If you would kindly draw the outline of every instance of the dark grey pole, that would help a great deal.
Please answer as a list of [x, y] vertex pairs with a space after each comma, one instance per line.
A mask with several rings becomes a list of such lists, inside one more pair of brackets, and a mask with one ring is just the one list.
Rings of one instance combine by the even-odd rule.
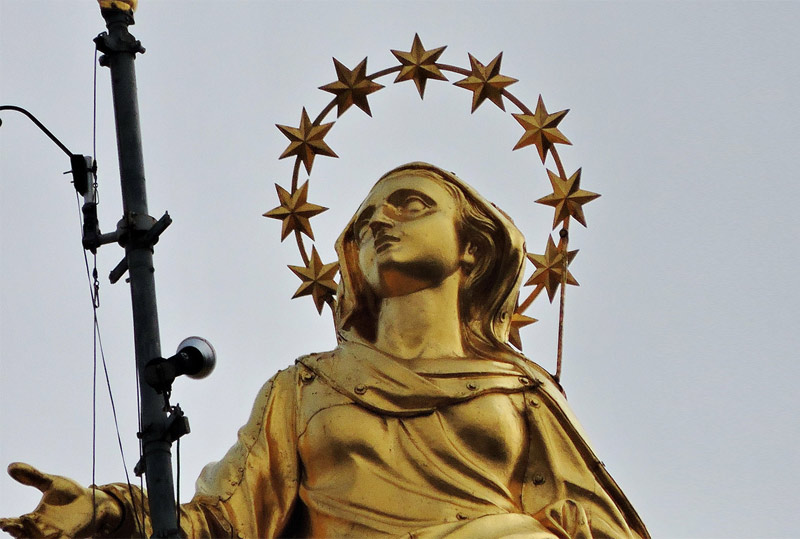
[[111, 75], [124, 217], [119, 225], [120, 241], [125, 247], [127, 266], [129, 272], [137, 369], [139, 373], [139, 388], [141, 399], [141, 432], [143, 460], [154, 537], [178, 537], [176, 509], [171, 461], [171, 440], [167, 432], [169, 418], [164, 410], [164, 398], [144, 382], [144, 368], [149, 360], [161, 357], [153, 262], [153, 245], [158, 237], [151, 230], [156, 222], [148, 212], [140, 130], [134, 61], [136, 54], [145, 52], [140, 43], [128, 32], [128, 26], [134, 23], [132, 13], [116, 9], [101, 9], [108, 30], [95, 39], [98, 50], [104, 53], [100, 64], [110, 68]]

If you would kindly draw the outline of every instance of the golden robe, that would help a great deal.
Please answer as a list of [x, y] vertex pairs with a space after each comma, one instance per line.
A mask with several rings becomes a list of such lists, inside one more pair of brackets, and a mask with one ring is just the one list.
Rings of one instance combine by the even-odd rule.
[[[590, 449], [562, 395], [547, 373], [534, 364], [508, 356], [497, 360], [473, 359], [398, 360], [359, 343], [344, 343], [334, 351], [306, 356], [268, 381], [258, 395], [249, 422], [239, 431], [238, 440], [221, 461], [206, 466], [197, 482], [195, 498], [182, 506], [181, 528], [188, 537], [364, 537], [465, 538], [469, 537], [596, 538], [648, 537], [646, 529], [619, 488]], [[127, 506], [127, 517], [116, 535], [134, 534], [133, 508], [126, 486], [105, 487]]]

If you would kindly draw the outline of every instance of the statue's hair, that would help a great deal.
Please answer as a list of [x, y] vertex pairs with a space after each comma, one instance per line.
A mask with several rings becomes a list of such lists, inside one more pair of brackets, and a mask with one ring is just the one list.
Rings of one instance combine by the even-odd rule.
[[506, 249], [507, 239], [491, 216], [478, 203], [468, 196], [456, 185], [429, 171], [422, 171], [429, 174], [447, 189], [456, 199], [459, 212], [457, 223], [457, 233], [462, 248], [468, 247], [473, 250], [475, 262], [472, 266], [464, 268], [465, 278], [462, 283], [459, 295], [459, 314], [465, 350], [480, 355], [488, 349], [494, 349], [498, 346], [508, 348], [494, 333], [494, 316], [504, 301], [504, 297], [494, 297], [497, 291], [495, 285], [503, 280], [498, 258]]
[[[379, 182], [387, 178], [410, 174], [427, 178], [443, 186], [454, 198], [458, 209], [457, 234], [462, 249], [470, 248], [475, 258], [475, 263], [463, 268], [465, 277], [461, 285], [458, 301], [459, 317], [465, 351], [479, 355], [487, 355], [499, 348], [509, 350], [502, 337], [495, 334], [495, 317], [500, 315], [506, 297], [496, 286], [504, 281], [500, 260], [508, 250], [508, 239], [502, 228], [472, 195], [466, 192], [457, 184], [447, 179], [446, 175], [432, 168], [397, 169], [382, 177]], [[351, 283], [355, 309], [349, 313], [339, 313], [347, 317], [341, 321], [344, 329], [355, 329], [361, 337], [374, 342], [380, 302], [367, 284], [357, 265], [358, 258], [354, 232], [351, 227], [345, 233], [344, 257], [351, 268]]]

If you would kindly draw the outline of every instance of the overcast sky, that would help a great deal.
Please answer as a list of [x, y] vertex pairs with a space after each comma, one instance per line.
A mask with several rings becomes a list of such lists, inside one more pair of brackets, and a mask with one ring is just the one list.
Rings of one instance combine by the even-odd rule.
[[[289, 299], [300, 282], [285, 266], [301, 263], [293, 241], [279, 242], [280, 224], [260, 215], [278, 205], [274, 184], [289, 185], [293, 160], [277, 160], [288, 141], [273, 125], [298, 126], [302, 106], [314, 117], [332, 97], [317, 88], [336, 79], [332, 56], [352, 68], [367, 55], [369, 73], [397, 65], [389, 49], [408, 51], [417, 32], [427, 48], [448, 46], [440, 61], [467, 68], [469, 52], [485, 64], [503, 50], [502, 73], [520, 80], [509, 89], [531, 108], [541, 93], [550, 112], [571, 109], [559, 127], [575, 145], [559, 148], [568, 173], [583, 167], [582, 188], [603, 194], [585, 207], [588, 229], [573, 225], [570, 246], [581, 250], [570, 269], [582, 286], [568, 289], [563, 384], [599, 455], [656, 537], [796, 537], [800, 528], [800, 413], [798, 345], [798, 201], [797, 158], [800, 81], [800, 3], [269, 2], [141, 0], [132, 32], [148, 50], [136, 62], [150, 212], [158, 217], [168, 210], [175, 221], [155, 248], [162, 349], [168, 354], [185, 336], [200, 334], [213, 342], [219, 355], [217, 371], [205, 381], [178, 380], [174, 394], [190, 418], [193, 432], [182, 442], [181, 500], [189, 500], [199, 469], [231, 446], [261, 384], [300, 355], [334, 346], [330, 313], [318, 316], [310, 298]], [[0, 463], [19, 460], [90, 483], [92, 478], [92, 318], [74, 192], [69, 182], [67, 158], [21, 115], [3, 112], [0, 141]], [[411, 82], [393, 84], [393, 75], [379, 80], [386, 88], [370, 96], [373, 119], [354, 107], [340, 118], [325, 139], [340, 159], [316, 158], [308, 200], [333, 209], [312, 220], [322, 260], [332, 262], [334, 239], [379, 174], [407, 161], [426, 160], [456, 172], [513, 217], [527, 237], [529, 252], [543, 253], [553, 211], [532, 201], [552, 192], [544, 169], [533, 147], [511, 152], [523, 130], [512, 117], [488, 101], [470, 115], [471, 93], [449, 83], [430, 80], [423, 102]], [[0, 0], [0, 102], [29, 108], [75, 153], [92, 153], [93, 42], [104, 25], [95, 2]], [[124, 281], [110, 286], [106, 276], [124, 254], [114, 245], [99, 250], [100, 322], [129, 470], [137, 460], [135, 390], [129, 292]], [[97, 69], [97, 141], [102, 229], [112, 231], [122, 212], [108, 69]], [[522, 331], [526, 355], [554, 371], [557, 311], [543, 295], [527, 313], [542, 321]], [[124, 479], [104, 385], [98, 385], [97, 483]], [[34, 509], [37, 492], [0, 477], [0, 516], [12, 516]]]

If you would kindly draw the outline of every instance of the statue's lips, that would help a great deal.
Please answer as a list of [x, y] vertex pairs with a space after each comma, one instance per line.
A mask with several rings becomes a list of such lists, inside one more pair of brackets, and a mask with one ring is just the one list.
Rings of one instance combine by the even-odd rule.
[[399, 238], [386, 234], [379, 235], [374, 244], [376, 253], [380, 253], [385, 250], [389, 248], [393, 243], [399, 242]]

